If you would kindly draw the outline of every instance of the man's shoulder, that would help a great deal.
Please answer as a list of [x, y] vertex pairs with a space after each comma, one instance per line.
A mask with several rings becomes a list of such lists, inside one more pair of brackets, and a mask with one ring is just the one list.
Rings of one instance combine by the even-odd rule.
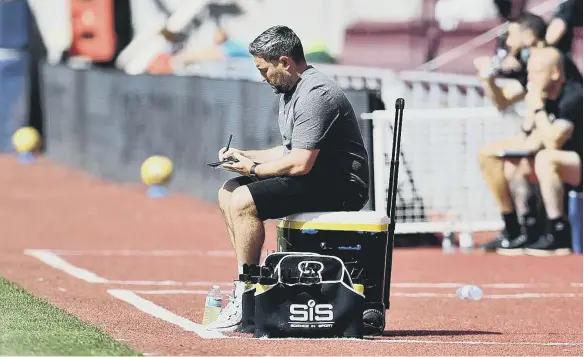
[[325, 74], [313, 67], [310, 67], [302, 77], [302, 83], [300, 87], [300, 97], [305, 97], [305, 99], [310, 101], [312, 97], [317, 96], [334, 103], [340, 103], [340, 101], [345, 99], [345, 95], [339, 84]]
[[563, 116], [581, 116], [582, 112], [583, 100], [583, 93], [582, 84], [574, 81], [568, 81], [565, 85], [561, 98], [559, 98], [558, 103], [559, 114]]
[[330, 90], [335, 90], [338, 88], [340, 88], [337, 83], [328, 76], [314, 67], [310, 66], [302, 75], [302, 82], [303, 82], [301, 86], [303, 91], [311, 91], [315, 89]]
[[562, 96], [560, 100], [560, 105], [575, 104], [583, 102], [583, 90], [582, 83], [575, 81], [567, 81], [564, 88]]

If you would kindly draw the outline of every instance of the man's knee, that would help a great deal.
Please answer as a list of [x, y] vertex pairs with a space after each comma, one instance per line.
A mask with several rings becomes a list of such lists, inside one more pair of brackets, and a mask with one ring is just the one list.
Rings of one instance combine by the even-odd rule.
[[579, 185], [581, 183], [582, 171], [582, 163], [579, 156], [576, 152], [548, 149], [538, 152], [535, 159], [535, 170], [538, 178], [547, 177], [551, 175], [558, 175], [562, 182], [575, 186]]
[[490, 152], [488, 147], [483, 147], [478, 153], [477, 157], [479, 166], [482, 171], [484, 171], [489, 167], [489, 163], [492, 159], [492, 153]]
[[494, 142], [484, 146], [479, 150], [478, 155], [478, 160], [479, 164], [483, 169], [489, 166], [488, 165], [496, 160], [495, 154], [498, 150], [503, 144], [500, 142]]
[[231, 200], [229, 204], [229, 211], [231, 215], [250, 215], [257, 216], [257, 212], [253, 198], [250, 191], [248, 187], [244, 186], [240, 186], [233, 191], [231, 195]]
[[236, 178], [232, 178], [225, 182], [219, 190], [218, 193], [218, 200], [219, 206], [222, 211], [226, 212], [228, 211], [233, 193], [237, 188], [241, 186], [241, 184]]
[[547, 150], [542, 150], [538, 152], [535, 158], [535, 171], [537, 176], [555, 171], [557, 163], [555, 159], [554, 150], [549, 150], [545, 149]]

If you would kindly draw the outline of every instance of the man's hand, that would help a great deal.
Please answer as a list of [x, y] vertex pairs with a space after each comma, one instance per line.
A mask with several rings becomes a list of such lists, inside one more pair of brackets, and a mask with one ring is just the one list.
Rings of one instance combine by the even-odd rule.
[[521, 62], [518, 61], [514, 56], [508, 55], [502, 60], [501, 65], [501, 69], [505, 71], [506, 72], [515, 72], [520, 71], [522, 67]]
[[245, 151], [234, 148], [228, 148], [230, 149], [226, 151], [227, 148], [226, 147], [222, 147], [219, 151], [218, 153], [219, 161], [221, 161], [230, 157], [233, 157], [235, 153], [237, 153], [241, 155], [243, 155], [244, 152]]
[[[238, 152], [234, 152], [232, 157], [238, 160], [238, 162], [231, 162], [220, 165], [226, 170], [238, 173], [244, 176], [249, 176], [251, 167], [255, 164], [252, 160], [244, 156]], [[225, 156], [228, 157], [230, 156]]]
[[533, 111], [544, 107], [545, 103], [544, 101], [546, 96], [542, 88], [531, 84], [528, 88], [528, 92], [525, 97], [525, 101], [528, 109], [533, 115]]

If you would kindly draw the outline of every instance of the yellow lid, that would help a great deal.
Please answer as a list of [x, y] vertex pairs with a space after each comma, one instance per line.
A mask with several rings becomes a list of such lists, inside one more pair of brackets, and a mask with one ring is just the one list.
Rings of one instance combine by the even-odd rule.
[[267, 288], [268, 287], [270, 286], [266, 285], [263, 285], [258, 283], [256, 284], [255, 285], [256, 289], [256, 293], [260, 293], [264, 292]]
[[364, 292], [364, 285], [360, 284], [353, 284], [353, 286], [354, 290], [361, 294], [365, 293]]

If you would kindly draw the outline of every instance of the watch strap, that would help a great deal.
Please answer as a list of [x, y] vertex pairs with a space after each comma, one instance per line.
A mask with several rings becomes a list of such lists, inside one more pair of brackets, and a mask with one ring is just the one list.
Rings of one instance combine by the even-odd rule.
[[255, 171], [255, 170], [258, 165], [259, 164], [255, 163], [251, 166], [250, 171], [250, 176], [253, 177], [257, 177], [257, 175]]
[[537, 113], [547, 110], [543, 107], [541, 108], [537, 108], [539, 109], [534, 110], [534, 114], [539, 114]]

